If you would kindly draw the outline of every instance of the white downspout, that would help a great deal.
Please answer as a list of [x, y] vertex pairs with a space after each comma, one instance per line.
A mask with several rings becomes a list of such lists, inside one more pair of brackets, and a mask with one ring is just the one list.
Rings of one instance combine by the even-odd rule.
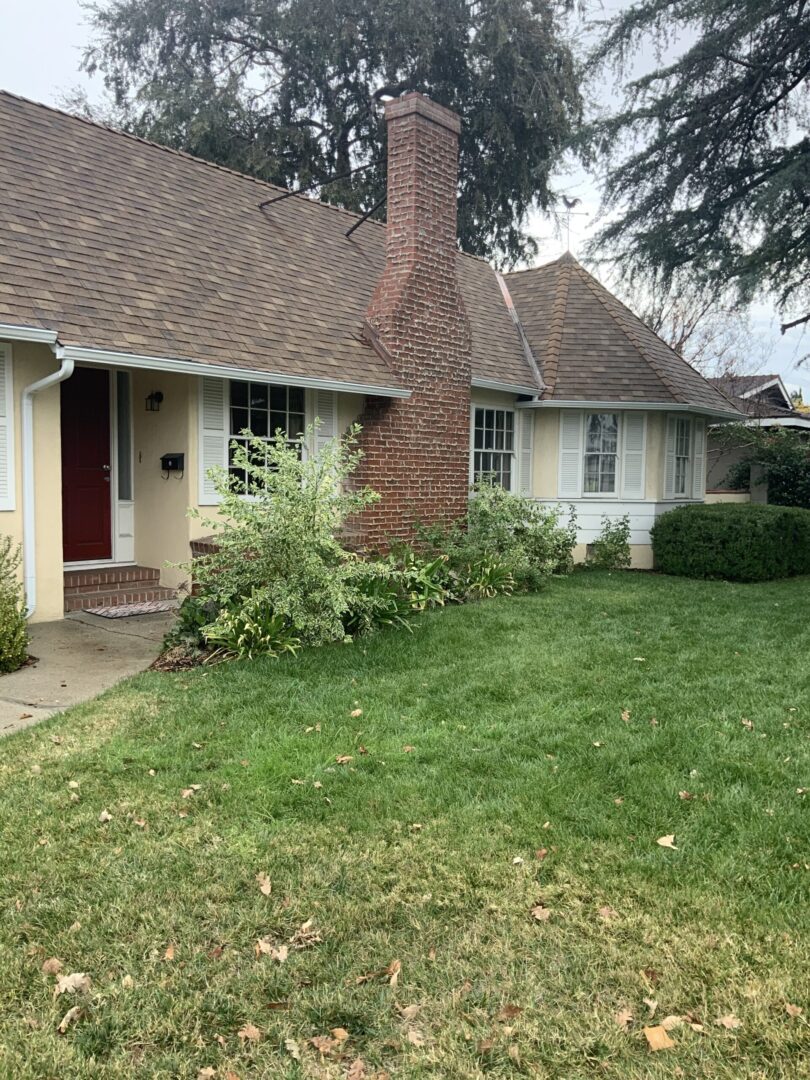
[[74, 371], [75, 361], [64, 357], [64, 349], [60, 346], [52, 346], [55, 356], [61, 363], [59, 370], [25, 387], [22, 394], [21, 403], [22, 475], [23, 491], [23, 561], [26, 614], [29, 618], [35, 611], [37, 602], [36, 583], [36, 519], [33, 420], [33, 396], [38, 393], [71, 377]]

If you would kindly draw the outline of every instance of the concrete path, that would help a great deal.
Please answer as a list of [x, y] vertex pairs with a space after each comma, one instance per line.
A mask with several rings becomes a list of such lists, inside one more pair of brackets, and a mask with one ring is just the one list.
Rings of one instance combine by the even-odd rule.
[[174, 612], [110, 619], [93, 616], [83, 612], [73, 614], [60, 621], [31, 625], [29, 651], [38, 661], [11, 674], [0, 676], [0, 736], [25, 728], [54, 713], [97, 695], [122, 679], [145, 669], [158, 655], [163, 637], [175, 618]]

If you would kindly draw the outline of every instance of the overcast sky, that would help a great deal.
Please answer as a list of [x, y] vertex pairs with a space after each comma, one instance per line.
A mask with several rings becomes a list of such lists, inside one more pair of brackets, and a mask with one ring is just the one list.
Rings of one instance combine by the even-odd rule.
[[[79, 0], [0, 0], [0, 88], [48, 104], [56, 104], [60, 95], [77, 85], [85, 86], [92, 100], [101, 96], [101, 85], [79, 71], [80, 58], [91, 33]], [[753, 350], [761, 354], [763, 343], [770, 352], [765, 368], [781, 373], [791, 389], [802, 387], [806, 401], [810, 399], [810, 367], [796, 368], [796, 361], [810, 350], [808, 335], [789, 334], [783, 337], [779, 334], [778, 321], [769, 305], [761, 303], [753, 311], [755, 331], [759, 339]], [[593, 227], [598, 211], [598, 193], [586, 175], [576, 171], [560, 183], [567, 193], [581, 197], [580, 215], [571, 217], [570, 241], [573, 254], [579, 254]], [[538, 219], [536, 230], [540, 251], [537, 261], [546, 262], [565, 251], [566, 237], [556, 237], [551, 226]]]

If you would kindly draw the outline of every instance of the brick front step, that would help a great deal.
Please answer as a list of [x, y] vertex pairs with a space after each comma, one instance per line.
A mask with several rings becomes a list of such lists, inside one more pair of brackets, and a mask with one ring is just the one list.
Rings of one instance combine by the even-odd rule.
[[65, 612], [72, 612], [98, 607], [112, 607], [127, 604], [169, 600], [176, 599], [176, 590], [160, 586], [160, 571], [153, 567], [130, 566], [103, 568], [92, 570], [67, 570], [64, 575], [64, 598]]
[[89, 608], [118, 606], [128, 604], [167, 600], [172, 600], [176, 598], [175, 590], [162, 587], [142, 589], [121, 589], [114, 591], [77, 594], [65, 597], [65, 612], [85, 610]]

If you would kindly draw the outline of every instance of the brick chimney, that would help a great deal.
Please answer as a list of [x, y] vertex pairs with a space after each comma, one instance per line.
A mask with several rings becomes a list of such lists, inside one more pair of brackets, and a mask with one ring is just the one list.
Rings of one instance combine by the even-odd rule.
[[383, 546], [387, 538], [408, 538], [415, 520], [427, 523], [452, 520], [466, 513], [469, 479], [471, 359], [470, 328], [457, 283], [457, 196], [459, 116], [417, 93], [410, 93], [385, 104], [388, 141], [386, 266], [367, 310], [368, 336], [382, 346], [397, 374], [412, 393], [409, 399], [368, 398], [360, 421], [364, 429], [360, 441], [365, 454], [358, 479], [380, 492], [381, 501], [363, 515], [363, 541], [369, 546]]

